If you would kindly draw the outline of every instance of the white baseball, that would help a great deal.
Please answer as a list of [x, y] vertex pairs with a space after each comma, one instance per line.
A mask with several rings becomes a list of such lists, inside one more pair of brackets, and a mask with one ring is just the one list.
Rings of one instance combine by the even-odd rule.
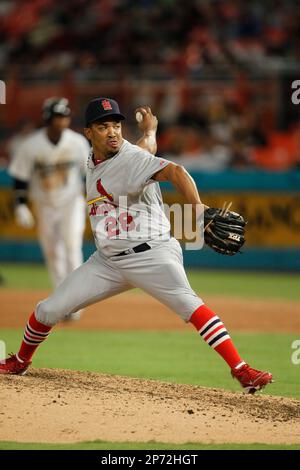
[[142, 122], [143, 118], [143, 117], [142, 113], [138, 111], [136, 114], [136, 119], [138, 123]]

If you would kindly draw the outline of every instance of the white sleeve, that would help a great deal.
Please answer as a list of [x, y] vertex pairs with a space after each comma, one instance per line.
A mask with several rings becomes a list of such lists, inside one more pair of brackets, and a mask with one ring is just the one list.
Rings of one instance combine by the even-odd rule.
[[82, 136], [81, 136], [79, 150], [80, 170], [82, 174], [82, 175], [86, 175], [87, 169], [87, 163], [90, 151], [90, 146], [86, 138]]
[[29, 181], [32, 175], [33, 163], [32, 152], [30, 152], [30, 147], [26, 141], [19, 146], [14, 156], [13, 157], [8, 169], [9, 174], [15, 178], [24, 181]]
[[147, 152], [138, 152], [131, 161], [131, 165], [129, 169], [128, 188], [129, 195], [130, 194], [141, 192], [144, 187], [148, 184], [156, 182], [155, 180], [151, 180], [152, 176], [160, 170], [167, 166], [171, 162], [160, 157], [156, 157]]

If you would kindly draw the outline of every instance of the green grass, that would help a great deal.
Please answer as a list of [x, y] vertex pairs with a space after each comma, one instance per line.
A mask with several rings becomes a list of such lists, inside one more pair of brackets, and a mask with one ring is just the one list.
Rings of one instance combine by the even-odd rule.
[[122, 442], [124, 443], [112, 442], [92, 441], [94, 442], [86, 442], [67, 444], [50, 444], [28, 443], [0, 442], [0, 450], [300, 450], [300, 445], [279, 445], [257, 444], [211, 444], [191, 443], [174, 445], [176, 444], [153, 443], [155, 442], [144, 443]]
[[30, 264], [8, 263], [4, 263], [0, 265], [0, 273], [4, 281], [2, 285], [3, 287], [24, 289], [47, 289], [51, 288], [51, 284], [49, 276], [47, 271], [44, 265], [40, 264]]
[[214, 271], [198, 271], [192, 270], [188, 272], [189, 280], [194, 290], [203, 294], [217, 294], [229, 296], [239, 296], [252, 298], [273, 299], [279, 299], [300, 301], [300, 275], [284, 273], [283, 274], [250, 272]]
[[[206, 270], [189, 270], [188, 275], [192, 288], [203, 295], [213, 294], [218, 294], [228, 296], [239, 296], [253, 298], [274, 298], [298, 301], [300, 300], [300, 274], [290, 274], [260, 273]], [[36, 264], [1, 264], [0, 273], [4, 279], [3, 287], [16, 288], [47, 289], [52, 288], [46, 268], [42, 265]]]
[[[214, 350], [208, 347], [194, 331], [178, 332], [147, 332], [137, 331], [129, 332], [56, 330], [40, 348], [35, 357], [33, 365], [37, 367], [62, 368], [75, 370], [90, 371], [154, 379], [172, 382], [224, 388], [230, 390], [240, 390], [239, 384], [232, 380], [227, 366]], [[276, 382], [268, 387], [268, 394], [300, 398], [300, 365], [292, 365], [291, 358], [292, 350], [291, 345], [294, 340], [300, 338], [292, 334], [277, 334], [237, 333], [232, 335], [235, 342], [242, 356], [254, 367], [273, 371]], [[17, 350], [22, 334], [22, 330], [0, 330], [0, 339], [6, 342], [7, 352]]]

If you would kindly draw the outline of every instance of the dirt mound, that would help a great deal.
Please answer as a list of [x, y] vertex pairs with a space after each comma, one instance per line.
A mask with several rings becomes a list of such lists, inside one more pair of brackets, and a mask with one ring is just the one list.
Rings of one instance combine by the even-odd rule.
[[207, 388], [83, 372], [49, 369], [30, 369], [27, 376], [0, 376], [0, 440], [27, 442], [51, 442], [58, 443], [94, 440], [121, 441], [154, 441], [179, 443], [190, 442], [217, 443], [229, 442], [242, 443], [300, 443], [300, 401], [292, 399], [262, 395], [254, 396]]

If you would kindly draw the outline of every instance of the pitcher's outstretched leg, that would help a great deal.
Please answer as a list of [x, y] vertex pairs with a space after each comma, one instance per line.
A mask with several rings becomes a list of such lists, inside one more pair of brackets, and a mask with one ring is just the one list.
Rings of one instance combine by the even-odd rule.
[[200, 335], [208, 345], [215, 349], [220, 356], [225, 360], [231, 369], [232, 376], [238, 380], [246, 393], [250, 393], [252, 394], [263, 388], [268, 384], [272, 382], [272, 374], [254, 369], [244, 362], [240, 356], [230, 337], [226, 328], [218, 316], [205, 305], [201, 305], [192, 315], [189, 321], [194, 325]]

